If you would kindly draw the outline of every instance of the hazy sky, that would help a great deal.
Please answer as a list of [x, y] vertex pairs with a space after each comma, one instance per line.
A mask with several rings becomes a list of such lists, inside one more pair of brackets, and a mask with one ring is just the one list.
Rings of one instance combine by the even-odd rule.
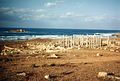
[[0, 27], [6, 27], [4, 26], [11, 27], [29, 27], [50, 28], [70, 28], [89, 29], [120, 29], [120, 0], [0, 0]]

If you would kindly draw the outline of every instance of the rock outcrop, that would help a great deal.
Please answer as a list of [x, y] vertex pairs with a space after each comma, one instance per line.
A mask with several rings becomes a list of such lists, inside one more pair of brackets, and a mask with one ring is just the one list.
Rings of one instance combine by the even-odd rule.
[[12, 30], [8, 30], [8, 32], [15, 33], [19, 33], [26, 32], [26, 30], [20, 29], [10, 29]]

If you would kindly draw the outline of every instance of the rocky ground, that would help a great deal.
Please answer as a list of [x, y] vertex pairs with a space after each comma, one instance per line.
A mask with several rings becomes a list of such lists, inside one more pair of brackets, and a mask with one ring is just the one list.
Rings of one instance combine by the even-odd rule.
[[[43, 44], [47, 45], [48, 43], [52, 41], [53, 40], [47, 39], [48, 40], [43, 39], [41, 40], [33, 40], [9, 42], [1, 42], [0, 45], [1, 52], [2, 54], [0, 56], [0, 81], [120, 81], [120, 52], [112, 51], [108, 50], [96, 49], [77, 49], [75, 48], [61, 51], [51, 52], [46, 52], [46, 50], [41, 48], [44, 48]], [[34, 43], [36, 47], [32, 47]], [[40, 46], [42, 47], [37, 47]]]

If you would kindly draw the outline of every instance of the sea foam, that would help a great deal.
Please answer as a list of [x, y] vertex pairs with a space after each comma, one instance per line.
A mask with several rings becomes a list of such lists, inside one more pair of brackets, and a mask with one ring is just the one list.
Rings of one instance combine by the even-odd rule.
[[39, 38], [43, 39], [47, 38], [54, 39], [59, 39], [65, 37], [70, 37], [75, 36], [73, 37], [87, 36], [94, 36], [107, 37], [114, 37], [112, 35], [115, 33], [98, 33], [100, 34], [88, 35], [78, 35], [80, 34], [76, 35], [78, 34], [70, 35], [31, 35], [17, 36], [0, 36], [0, 40], [27, 40]]

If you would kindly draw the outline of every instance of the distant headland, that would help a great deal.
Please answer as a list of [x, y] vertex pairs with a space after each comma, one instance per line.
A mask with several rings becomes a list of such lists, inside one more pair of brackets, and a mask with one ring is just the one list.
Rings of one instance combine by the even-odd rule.
[[15, 33], [19, 33], [26, 32], [26, 30], [22, 29], [13, 29], [6, 31], [8, 32]]

